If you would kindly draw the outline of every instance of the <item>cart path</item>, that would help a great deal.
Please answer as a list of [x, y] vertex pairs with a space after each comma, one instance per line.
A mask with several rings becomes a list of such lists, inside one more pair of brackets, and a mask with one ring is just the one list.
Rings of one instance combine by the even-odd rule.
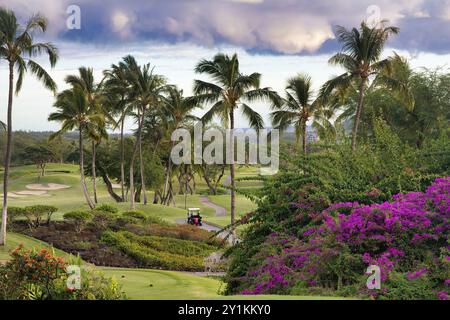
[[224, 208], [210, 201], [210, 199], [206, 196], [201, 196], [200, 198], [200, 202], [205, 205], [209, 207], [214, 209], [215, 211], [216, 216], [219, 217], [226, 216], [227, 214], [227, 210]]

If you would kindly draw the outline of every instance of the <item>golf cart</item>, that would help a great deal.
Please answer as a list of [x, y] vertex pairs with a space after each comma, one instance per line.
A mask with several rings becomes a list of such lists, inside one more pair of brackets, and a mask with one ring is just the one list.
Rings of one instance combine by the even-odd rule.
[[198, 208], [190, 208], [188, 209], [187, 218], [187, 223], [191, 225], [198, 226], [202, 226], [202, 217], [200, 214], [200, 209]]

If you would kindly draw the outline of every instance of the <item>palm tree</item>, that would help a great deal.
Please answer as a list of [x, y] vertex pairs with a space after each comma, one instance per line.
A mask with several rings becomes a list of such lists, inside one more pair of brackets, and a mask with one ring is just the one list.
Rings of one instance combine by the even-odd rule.
[[[137, 63], [134, 57], [127, 55], [119, 65], [124, 70], [130, 90], [130, 102], [136, 109], [137, 120], [138, 126], [136, 134], [136, 139], [130, 164], [130, 206], [134, 211], [135, 207], [134, 172], [134, 165], [138, 153], [142, 158], [142, 149], [141, 145], [143, 124], [147, 113], [149, 109], [158, 107], [160, 102], [162, 93], [166, 88], [166, 81], [164, 77], [154, 73], [152, 68], [147, 64], [141, 67]], [[143, 194], [144, 204], [147, 204], [147, 200], [145, 186], [145, 178], [143, 165], [141, 168], [141, 190]]]
[[117, 65], [113, 64], [110, 70], [104, 71], [105, 82], [104, 83], [104, 94], [108, 103], [110, 104], [110, 108], [114, 114], [119, 116], [117, 123], [120, 128], [120, 160], [121, 182], [121, 192], [122, 202], [126, 201], [124, 184], [125, 182], [125, 162], [124, 139], [124, 126], [126, 117], [131, 115], [131, 106], [128, 99], [129, 85], [126, 78], [125, 70]]
[[386, 26], [386, 21], [382, 21], [378, 26], [371, 28], [363, 21], [358, 31], [357, 27], [350, 30], [340, 26], [337, 27], [337, 38], [339, 42], [343, 44], [342, 52], [335, 55], [329, 60], [329, 64], [339, 65], [345, 68], [345, 73], [325, 83], [321, 91], [321, 96], [326, 100], [335, 89], [341, 90], [345, 90], [356, 84], [358, 88], [358, 101], [355, 118], [352, 131], [352, 151], [356, 150], [356, 144], [359, 124], [363, 110], [365, 91], [369, 82], [371, 77], [375, 76], [384, 71], [389, 70], [390, 66], [390, 58], [380, 60], [380, 59], [387, 41], [392, 34], [398, 34], [399, 28], [390, 26]]
[[80, 87], [76, 86], [71, 89], [66, 90], [59, 94], [54, 105], [59, 110], [49, 115], [48, 121], [57, 121], [62, 123], [61, 129], [51, 137], [53, 138], [59, 136], [76, 128], [79, 132], [80, 171], [81, 184], [86, 201], [89, 206], [92, 210], [95, 206], [90, 197], [87, 189], [84, 172], [84, 133], [91, 134], [96, 127], [101, 127], [105, 117], [101, 114], [93, 113], [93, 109], [90, 106], [84, 91]]
[[[104, 110], [103, 96], [101, 84], [96, 84], [95, 82], [92, 68], [80, 67], [78, 70], [79, 75], [69, 75], [65, 78], [65, 82], [75, 87], [80, 88], [85, 94], [90, 109], [91, 109], [90, 113], [95, 114], [101, 114], [103, 113], [106, 118], [110, 118], [109, 115], [108, 110]], [[91, 132], [88, 132], [88, 135], [91, 140], [92, 156], [92, 178], [93, 188], [94, 202], [98, 204], [96, 177], [96, 149], [102, 138], [107, 138], [107, 133], [105, 127], [105, 122], [100, 123], [103, 127], [92, 128]]]
[[[25, 73], [29, 71], [36, 76], [38, 80], [42, 82], [45, 87], [56, 93], [56, 84], [44, 68], [32, 59], [45, 53], [49, 58], [51, 68], [56, 64], [58, 57], [57, 49], [50, 43], [35, 42], [34, 35], [37, 33], [45, 33], [47, 26], [47, 21], [42, 15], [33, 15], [26, 24], [25, 26], [21, 26], [18, 22], [14, 12], [0, 7], [0, 59], [4, 60], [8, 63], [9, 73], [9, 87], [7, 117], [7, 142], [4, 163], [3, 198], [2, 221], [0, 233], [0, 245], [5, 245], [6, 241], [6, 226], [7, 216], [9, 172], [11, 157], [12, 133], [12, 121], [13, 91], [17, 95], [21, 89]], [[18, 76], [14, 90], [14, 81], [15, 69], [17, 70]]]
[[[97, 178], [96, 159], [97, 153], [97, 149], [100, 144], [102, 140], [108, 139], [108, 134], [106, 128], [106, 122], [102, 120], [102, 122], [94, 124], [91, 129], [86, 133], [91, 141], [92, 159], [91, 170], [93, 186], [93, 191], [94, 201], [96, 205], [98, 203], [97, 190], [97, 186], [96, 182]], [[98, 114], [105, 118], [105, 114], [100, 111], [102, 110], [96, 110], [98, 111], [92, 110]]]
[[301, 136], [302, 138], [302, 150], [306, 155], [307, 135], [306, 129], [308, 120], [313, 116], [318, 113], [321, 107], [321, 103], [320, 99], [313, 100], [313, 95], [311, 78], [307, 75], [299, 74], [296, 77], [289, 79], [286, 89], [286, 97], [283, 101], [283, 105], [271, 114], [272, 122], [277, 129], [284, 130], [291, 125], [293, 125], [295, 129], [297, 143], [299, 143]]
[[[195, 69], [196, 73], [209, 75], [213, 82], [207, 82], [200, 80], [195, 80], [194, 85], [194, 93], [198, 104], [205, 103], [209, 103], [213, 105], [208, 112], [203, 116], [202, 121], [205, 123], [211, 122], [214, 116], [219, 116], [224, 124], [232, 131], [234, 128], [234, 118], [236, 109], [240, 108], [243, 115], [249, 121], [251, 128], [260, 129], [263, 127], [263, 118], [246, 103], [258, 100], [270, 100], [276, 106], [280, 105], [280, 99], [276, 92], [268, 88], [260, 88], [261, 73], [253, 73], [249, 75], [242, 74], [239, 68], [239, 62], [237, 54], [230, 56], [219, 53], [211, 61], [207, 60], [201, 60], [197, 65]], [[235, 172], [233, 135], [230, 135], [230, 159], [231, 193], [231, 224], [235, 225]]]
[[[195, 99], [189, 98], [185, 98], [183, 95], [183, 90], [179, 90], [175, 87], [170, 87], [166, 90], [167, 94], [162, 98], [161, 112], [164, 116], [168, 131], [171, 132], [180, 128], [185, 127], [192, 121], [201, 120], [197, 117], [192, 115], [191, 113], [197, 106]], [[166, 172], [166, 177], [163, 195], [163, 203], [168, 206], [173, 195], [173, 192], [171, 184], [172, 172], [172, 163], [169, 156]], [[172, 148], [174, 144], [172, 141]]]

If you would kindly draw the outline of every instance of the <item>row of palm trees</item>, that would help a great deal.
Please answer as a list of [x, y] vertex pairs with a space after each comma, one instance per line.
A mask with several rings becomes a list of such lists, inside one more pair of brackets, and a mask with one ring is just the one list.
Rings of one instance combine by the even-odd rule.
[[[225, 128], [234, 129], [236, 113], [239, 109], [252, 128], [261, 129], [264, 125], [261, 115], [250, 106], [254, 101], [267, 101], [274, 110], [271, 115], [274, 128], [284, 129], [294, 125], [298, 141], [302, 136], [302, 151], [307, 152], [306, 129], [308, 121], [315, 119], [317, 123], [328, 123], [342, 98], [355, 89], [359, 96], [352, 133], [352, 148], [355, 149], [360, 118], [363, 110], [365, 89], [375, 76], [389, 77], [392, 58], [381, 59], [384, 47], [390, 35], [398, 32], [398, 28], [387, 27], [384, 22], [372, 29], [362, 22], [360, 29], [348, 30], [339, 26], [336, 33], [344, 49], [330, 59], [330, 63], [344, 67], [345, 73], [325, 83], [316, 98], [312, 88], [311, 77], [301, 74], [288, 81], [284, 99], [270, 88], [261, 88], [261, 73], [245, 74], [241, 72], [237, 55], [218, 54], [211, 60], [201, 60], [194, 69], [197, 74], [207, 76], [209, 80], [194, 80], [193, 97], [184, 97], [182, 92], [160, 75], [156, 74], [150, 64], [139, 65], [133, 56], [127, 56], [104, 72], [101, 82], [95, 82], [92, 69], [81, 67], [77, 75], [68, 75], [64, 81], [71, 87], [57, 94], [54, 106], [57, 110], [49, 116], [49, 120], [61, 122], [61, 129], [52, 136], [55, 137], [76, 129], [79, 134], [80, 174], [82, 189], [89, 207], [94, 208], [97, 201], [96, 179], [96, 150], [101, 141], [107, 138], [107, 128], [120, 130], [121, 166], [121, 201], [126, 201], [125, 178], [124, 124], [127, 118], [133, 117], [137, 124], [133, 149], [130, 158], [128, 191], [131, 210], [135, 208], [135, 164], [139, 160], [140, 174], [140, 190], [145, 205], [147, 201], [142, 146], [144, 123], [151, 117], [160, 117], [166, 131], [170, 132], [185, 125], [187, 121], [196, 119], [191, 114], [193, 109], [208, 106], [208, 110], [201, 120], [206, 124], [218, 117]], [[56, 48], [51, 43], [35, 43], [33, 36], [35, 31], [45, 32], [47, 21], [41, 16], [33, 16], [24, 28], [19, 25], [13, 12], [0, 8], [0, 58], [8, 63], [10, 76], [9, 89], [7, 129], [7, 149], [5, 153], [4, 191], [0, 244], [5, 244], [6, 238], [7, 197], [12, 135], [12, 110], [15, 70], [19, 75], [15, 87], [18, 94], [25, 72], [29, 71], [37, 76], [47, 88], [56, 92], [56, 85], [44, 69], [31, 58], [44, 54], [48, 55], [52, 68], [56, 63], [58, 56]], [[86, 140], [90, 142], [92, 153], [93, 201], [90, 195], [85, 181], [84, 154]], [[231, 223], [235, 224], [235, 166], [232, 161], [229, 168], [231, 179]], [[170, 192], [172, 164], [169, 159], [167, 168], [163, 195], [165, 204], [170, 203]], [[395, 88], [395, 80], [391, 79], [391, 86]]]

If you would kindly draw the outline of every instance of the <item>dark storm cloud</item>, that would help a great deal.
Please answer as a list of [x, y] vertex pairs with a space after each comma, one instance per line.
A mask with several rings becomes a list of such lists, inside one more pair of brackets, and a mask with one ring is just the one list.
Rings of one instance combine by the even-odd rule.
[[[389, 44], [398, 49], [444, 53], [450, 52], [450, 0], [361, 0], [314, 1], [304, 0], [128, 0], [91, 1], [77, 0], [0, 0], [0, 3], [12, 7], [23, 16], [38, 10], [47, 15], [51, 21], [51, 28], [54, 36], [62, 39], [85, 42], [108, 43], [122, 45], [128, 42], [153, 41], [165, 43], [190, 42], [203, 46], [230, 45], [241, 47], [252, 53], [279, 54], [318, 54], [336, 51], [339, 47], [334, 40], [334, 26], [338, 24], [349, 27], [356, 26], [374, 12], [368, 8], [374, 5], [379, 8], [380, 18], [390, 20], [392, 24], [399, 25], [403, 31]], [[82, 14], [82, 30], [70, 30], [65, 29], [66, 9], [69, 4], [76, 4], [80, 6]]]

